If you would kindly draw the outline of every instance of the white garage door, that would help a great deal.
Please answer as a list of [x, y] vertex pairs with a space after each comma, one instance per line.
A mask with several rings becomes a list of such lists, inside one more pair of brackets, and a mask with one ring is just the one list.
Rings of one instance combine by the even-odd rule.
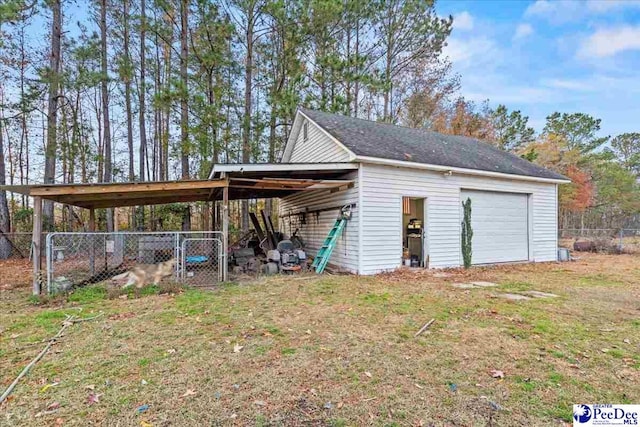
[[478, 264], [524, 261], [529, 259], [528, 227], [528, 195], [524, 194], [474, 191], [461, 191], [461, 198], [464, 202], [470, 197], [472, 210], [471, 220], [473, 232], [472, 245], [472, 264]]

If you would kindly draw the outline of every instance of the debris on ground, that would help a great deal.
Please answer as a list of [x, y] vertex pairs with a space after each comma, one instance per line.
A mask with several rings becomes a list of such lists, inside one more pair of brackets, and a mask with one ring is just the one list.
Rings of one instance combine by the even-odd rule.
[[518, 294], [508, 293], [504, 293], [502, 294], [498, 294], [497, 297], [513, 301], [530, 300], [533, 298], [526, 296]]
[[61, 405], [60, 403], [56, 401], [48, 405], [44, 411], [38, 412], [35, 416], [36, 418], [40, 418], [40, 417], [53, 414], [57, 412]]
[[47, 384], [40, 389], [40, 393], [45, 393], [49, 388], [54, 387], [60, 384], [58, 383], [60, 382], [55, 382]]
[[102, 394], [97, 394], [92, 392], [88, 394], [87, 400], [87, 404], [91, 405], [100, 402], [100, 396], [101, 398]]
[[524, 294], [532, 296], [536, 298], [554, 298], [558, 297], [558, 295], [551, 293], [542, 292], [534, 290], [529, 290], [531, 291], [527, 291], [523, 292]]
[[495, 287], [499, 285], [496, 283], [484, 281], [474, 281], [469, 283], [477, 287], [484, 287], [482, 288], [491, 287]]
[[492, 370], [490, 373], [493, 378], [502, 379], [506, 376], [505, 375], [503, 371], [499, 370]]
[[191, 389], [187, 389], [187, 391], [180, 397], [185, 398], [191, 396], [196, 395], [196, 394], [195, 390]]
[[493, 401], [488, 401], [489, 404], [492, 409], [496, 411], [502, 411], [503, 409], [503, 407], [497, 403]]
[[500, 286], [496, 283], [484, 281], [472, 281], [474, 282], [462, 283], [454, 283], [450, 286], [461, 289], [487, 288]]
[[460, 289], [472, 289], [477, 287], [470, 283], [454, 283], [450, 286]]
[[150, 406], [148, 404], [145, 404], [140, 406], [136, 409], [136, 411], [139, 415], [140, 414], [148, 410]]
[[432, 319], [422, 326], [422, 327], [414, 336], [414, 337], [418, 337], [420, 335], [425, 331], [435, 322], [435, 318], [432, 318]]
[[450, 273], [440, 272], [437, 272], [432, 274], [432, 276], [435, 278], [447, 278], [451, 276], [451, 274]]

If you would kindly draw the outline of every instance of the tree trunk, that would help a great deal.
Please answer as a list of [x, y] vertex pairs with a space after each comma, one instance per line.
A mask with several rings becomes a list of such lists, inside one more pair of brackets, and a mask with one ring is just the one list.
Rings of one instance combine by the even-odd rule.
[[[146, 135], [146, 107], [145, 103], [146, 99], [146, 10], [146, 4], [145, 0], [140, 0], [140, 78], [138, 90], [139, 90], [139, 135], [140, 139], [139, 144], [139, 181], [145, 181], [145, 166], [147, 146]], [[144, 230], [145, 216], [144, 206], [139, 206], [137, 215], [134, 214], [135, 222], [134, 226], [139, 230]]]
[[360, 71], [360, 57], [359, 59], [360, 51], [360, 20], [359, 16], [356, 20], [356, 25], [355, 56], [355, 71], [356, 77], [354, 86], [353, 103], [354, 101], [353, 110], [353, 116], [358, 118], [359, 97], [359, 93], [360, 85], [359, 87], [361, 69]]
[[[11, 244], [3, 234], [11, 231], [9, 210], [6, 191], [2, 190], [0, 194], [0, 259], [7, 259], [11, 253]], [[5, 163], [4, 150], [3, 125], [4, 117], [0, 116], [0, 185], [6, 185], [5, 176]]]
[[131, 83], [132, 73], [130, 49], [129, 8], [129, 0], [123, 0], [123, 45], [125, 65], [124, 75], [125, 95], [126, 120], [127, 128], [127, 141], [129, 160], [128, 164], [129, 174], [129, 181], [132, 182], [135, 180], [134, 154], [133, 139], [133, 117], [131, 95]]
[[[250, 134], [251, 128], [252, 96], [253, 64], [253, 45], [255, 18], [254, 13], [255, 2], [251, 2], [247, 6], [247, 15], [246, 30], [245, 34], [246, 40], [245, 75], [245, 86], [243, 127], [242, 138], [242, 163], [249, 163], [251, 154]], [[249, 205], [247, 200], [243, 200], [242, 205], [242, 217], [241, 224], [243, 232], [248, 231], [249, 225]]]
[[[19, 159], [20, 167], [20, 183], [23, 185], [28, 183], [28, 156], [29, 134], [28, 132], [27, 119], [28, 113], [24, 107], [21, 108], [21, 138]], [[21, 99], [25, 99], [26, 64], [25, 37], [25, 25], [23, 25], [21, 29], [20, 38], [20, 93]], [[27, 206], [28, 197], [23, 195], [22, 198], [22, 204], [23, 208]]]
[[[57, 144], [57, 118], [60, 64], [61, 42], [61, 31], [62, 21], [60, 0], [51, 0], [50, 5], [52, 10], [51, 43], [49, 70], [48, 78], [49, 82], [48, 104], [47, 111], [47, 136], [45, 154], [44, 184], [53, 184], [55, 180], [56, 152]], [[43, 224], [45, 230], [53, 230], [54, 222], [54, 209], [52, 201], [45, 200], [43, 208]]]
[[391, 118], [390, 108], [392, 92], [391, 85], [391, 61], [390, 52], [388, 52], [387, 55], [385, 71], [385, 84], [383, 97], [384, 99], [383, 122], [389, 123], [392, 121]]
[[[161, 108], [155, 107], [154, 120], [154, 137], [152, 151], [152, 166], [153, 176], [149, 178], [154, 181], [161, 179], [160, 177], [161, 163], [160, 150], [162, 138], [162, 128], [161, 124], [162, 120], [161, 113]], [[160, 47], [158, 34], [156, 34], [154, 38], [155, 46], [155, 66], [154, 75], [155, 79], [153, 99], [157, 99], [160, 95], [161, 85], [161, 78]]]
[[[276, 106], [274, 102], [272, 102], [270, 114], [269, 127], [269, 142], [268, 163], [275, 163], [276, 135]], [[269, 215], [273, 215], [273, 208], [272, 199], [268, 198], [265, 202], [265, 209]]]
[[140, 0], [140, 72], [139, 93], [139, 133], [140, 137], [139, 156], [139, 181], [145, 181], [145, 169], [146, 147], [146, 120], [145, 116], [146, 112], [146, 107], [145, 103], [146, 99], [146, 21], [146, 5], [145, 0]]
[[[112, 182], [113, 175], [112, 160], [111, 133], [109, 111], [108, 86], [108, 71], [107, 62], [108, 58], [107, 41], [107, 24], [106, 20], [107, 10], [107, 0], [100, 0], [100, 21], [101, 43], [101, 90], [103, 115], [104, 161], [104, 172], [102, 181], [107, 183]], [[113, 209], [107, 209], [107, 231], [111, 233], [114, 229], [114, 216]]]
[[[189, 4], [188, 0], [181, 0], [181, 45], [180, 72], [182, 85], [181, 92], [181, 117], [180, 121], [181, 133], [181, 171], [182, 179], [189, 179], [190, 172], [189, 169], [189, 141], [188, 116], [189, 114], [188, 105], [188, 22]], [[190, 205], [186, 204], [182, 222], [182, 227], [183, 231], [190, 231], [191, 227]]]
[[[123, 79], [125, 88], [125, 106], [126, 114], [127, 136], [128, 158], [128, 178], [129, 182], [135, 182], [135, 165], [133, 139], [133, 125], [132, 96], [131, 81], [133, 77], [133, 70], [130, 49], [130, 26], [129, 22], [130, 0], [123, 0], [123, 35], [124, 67]], [[131, 228], [136, 231], [136, 207], [132, 207], [130, 219]]]
[[[11, 245], [3, 233], [9, 233], [11, 229], [9, 209], [6, 191], [2, 190], [0, 194], [0, 259], [7, 259], [11, 253]], [[6, 185], [6, 180], [5, 175], [6, 171], [5, 167], [4, 146], [3, 132], [4, 118], [2, 114], [0, 114], [0, 185]], [[0, 94], [4, 89], [0, 82]], [[2, 75], [2, 71], [0, 68], [0, 75]]]
[[391, 107], [390, 107], [392, 95], [391, 81], [392, 75], [393, 58], [395, 46], [395, 40], [396, 34], [393, 34], [392, 28], [394, 28], [394, 9], [393, 5], [389, 5], [387, 12], [387, 19], [386, 24], [388, 27], [386, 33], [386, 45], [383, 47], [386, 49], [384, 75], [384, 91], [383, 96], [384, 100], [383, 121], [389, 123], [391, 122]]

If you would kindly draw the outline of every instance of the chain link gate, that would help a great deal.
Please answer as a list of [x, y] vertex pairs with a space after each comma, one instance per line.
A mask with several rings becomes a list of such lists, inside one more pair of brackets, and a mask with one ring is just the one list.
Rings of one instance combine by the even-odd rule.
[[[226, 261], [222, 243], [223, 233], [218, 231], [193, 232], [115, 232], [111, 233], [99, 232], [70, 232], [50, 233], [46, 240], [46, 277], [48, 293], [64, 291], [73, 287], [108, 281], [114, 277], [126, 273], [136, 266], [143, 266], [150, 269], [162, 267], [168, 271], [163, 280], [181, 282], [186, 281], [196, 284], [215, 284], [221, 280], [222, 263]], [[197, 276], [193, 267], [198, 264], [208, 267], [199, 269]], [[209, 247], [199, 246], [194, 242], [209, 242]], [[194, 271], [193, 277], [187, 273]], [[204, 250], [208, 252], [196, 253]]]
[[222, 247], [222, 240], [217, 238], [195, 238], [190, 237], [183, 239], [181, 246], [181, 256], [180, 261], [181, 281], [186, 284], [193, 285], [212, 285], [219, 281], [222, 281], [222, 264], [223, 260]]

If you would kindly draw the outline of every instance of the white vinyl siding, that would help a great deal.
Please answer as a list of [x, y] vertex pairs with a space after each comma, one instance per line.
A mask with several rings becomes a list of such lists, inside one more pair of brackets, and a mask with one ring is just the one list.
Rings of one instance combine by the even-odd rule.
[[[528, 194], [499, 192], [475, 191], [461, 191], [461, 201], [471, 200], [471, 224], [473, 232], [472, 245], [472, 264], [483, 264], [522, 261], [527, 261], [529, 257]], [[462, 209], [461, 220], [465, 217]]]
[[401, 263], [402, 242], [401, 205], [403, 196], [427, 198], [426, 238], [429, 257], [429, 266], [435, 268], [461, 266], [460, 230], [461, 216], [461, 190], [476, 190], [530, 194], [529, 203], [531, 239], [529, 260], [538, 262], [556, 260], [557, 246], [557, 215], [556, 184], [474, 176], [455, 173], [449, 177], [440, 172], [361, 163], [361, 180], [360, 184], [362, 205], [358, 208], [362, 216], [361, 274], [372, 274], [397, 268]]
[[341, 147], [314, 124], [305, 119], [308, 129], [308, 138], [305, 140], [303, 136], [304, 133], [302, 129], [298, 133], [289, 162], [292, 163], [316, 163], [339, 162], [346, 162], [350, 161], [349, 154]]
[[[279, 208], [281, 231], [287, 235], [291, 235], [297, 227], [305, 243], [305, 248], [310, 255], [315, 256], [336, 221], [341, 207], [347, 204], [356, 204], [351, 221], [347, 222], [345, 229], [340, 237], [329, 261], [329, 267], [354, 274], [358, 272], [358, 242], [359, 218], [357, 171], [345, 175], [345, 179], [357, 180], [353, 188], [332, 193], [328, 190], [310, 191], [305, 191], [280, 199]], [[300, 216], [294, 214], [307, 211], [305, 224], [302, 224]], [[328, 208], [336, 208], [317, 213], [311, 211]]]

